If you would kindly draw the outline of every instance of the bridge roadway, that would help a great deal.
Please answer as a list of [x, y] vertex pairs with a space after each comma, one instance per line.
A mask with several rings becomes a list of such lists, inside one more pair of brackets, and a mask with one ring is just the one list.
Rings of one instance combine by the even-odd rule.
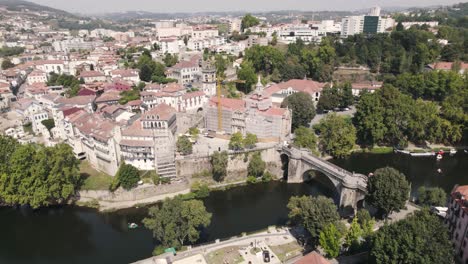
[[365, 195], [367, 192], [367, 176], [348, 171], [332, 163], [313, 155], [308, 149], [299, 149], [290, 145], [278, 147], [278, 151], [283, 155], [288, 155], [288, 182], [303, 182], [305, 173], [308, 171], [317, 171], [323, 173], [334, 185], [340, 196], [340, 205], [345, 206], [349, 205], [356, 208], [358, 202], [364, 199]]

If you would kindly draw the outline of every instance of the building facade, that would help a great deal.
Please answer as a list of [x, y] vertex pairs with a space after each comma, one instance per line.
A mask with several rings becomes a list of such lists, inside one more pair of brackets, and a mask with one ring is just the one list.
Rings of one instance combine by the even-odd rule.
[[451, 193], [448, 205], [447, 215], [445, 221], [448, 226], [450, 233], [450, 237], [453, 243], [455, 250], [455, 256], [459, 263], [463, 263], [464, 264], [468, 263], [468, 185], [463, 186], [455, 186]]

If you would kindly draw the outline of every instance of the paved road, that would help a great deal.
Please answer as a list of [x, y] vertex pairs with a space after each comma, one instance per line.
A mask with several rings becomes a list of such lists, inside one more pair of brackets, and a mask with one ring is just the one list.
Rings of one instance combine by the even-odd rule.
[[[339, 112], [335, 112], [337, 115], [342, 116], [348, 116], [353, 117], [356, 112], [356, 108], [353, 106], [350, 107], [351, 110], [347, 111]], [[317, 124], [326, 116], [333, 112], [331, 112], [327, 114], [317, 114], [311, 122], [311, 127], [316, 124]]]

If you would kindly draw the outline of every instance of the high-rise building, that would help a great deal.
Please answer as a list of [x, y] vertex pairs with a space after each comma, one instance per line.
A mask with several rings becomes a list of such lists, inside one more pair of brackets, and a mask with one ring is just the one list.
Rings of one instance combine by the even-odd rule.
[[363, 32], [364, 24], [364, 16], [349, 16], [343, 18], [342, 21], [341, 36], [345, 38], [353, 35], [358, 34]]

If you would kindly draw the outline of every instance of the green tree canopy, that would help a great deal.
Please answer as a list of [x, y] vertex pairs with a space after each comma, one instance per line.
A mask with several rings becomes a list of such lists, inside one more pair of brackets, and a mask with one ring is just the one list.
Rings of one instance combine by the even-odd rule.
[[238, 80], [242, 82], [240, 82], [236, 83], [237, 89], [244, 92], [245, 93], [250, 93], [252, 89], [252, 87], [257, 81], [257, 76], [251, 62], [244, 60], [246, 61], [243, 61], [240, 68], [237, 73]]
[[115, 176], [120, 184], [124, 189], [129, 190], [135, 187], [140, 179], [140, 175], [138, 169], [133, 166], [129, 164], [122, 163], [117, 172]]
[[303, 226], [307, 230], [309, 231], [314, 241], [318, 239], [321, 231], [328, 225], [334, 223], [339, 220], [339, 215], [337, 211], [337, 208], [332, 199], [321, 196], [316, 197], [306, 196], [299, 197], [298, 195], [291, 197], [287, 206], [289, 210], [288, 216], [292, 223]]
[[418, 188], [418, 203], [427, 206], [446, 206], [447, 202], [447, 195], [445, 191], [441, 188], [437, 187], [431, 187], [433, 188], [427, 187], [422, 186]]
[[266, 163], [262, 160], [261, 155], [259, 152], [255, 152], [252, 157], [248, 165], [248, 176], [252, 176], [257, 178], [262, 177], [265, 171], [266, 167]]
[[370, 254], [370, 263], [402, 263], [415, 264], [419, 263], [436, 264], [448, 264], [453, 263], [454, 250], [449, 238], [447, 227], [435, 216], [431, 214], [426, 210], [421, 211], [416, 211], [412, 216], [392, 224], [382, 227], [376, 234], [372, 242]]
[[193, 145], [191, 141], [190, 141], [188, 137], [184, 135], [179, 137], [176, 144], [177, 150], [179, 152], [183, 154], [183, 155], [187, 155], [192, 154], [193, 149]]
[[227, 174], [228, 157], [228, 153], [225, 151], [221, 152], [215, 151], [211, 157], [211, 159], [212, 171], [214, 180], [218, 181], [219, 182], [223, 181]]
[[409, 184], [404, 175], [395, 169], [393, 168], [388, 167], [379, 169], [374, 172], [373, 176], [369, 177], [367, 186], [368, 192], [366, 199], [368, 202], [379, 210], [381, 214], [387, 216], [392, 212], [404, 208], [405, 204], [409, 197], [410, 188]]
[[195, 243], [199, 238], [201, 229], [210, 226], [212, 214], [208, 213], [202, 201], [198, 200], [193, 200], [183, 201], [181, 198], [177, 197], [173, 199], [167, 199], [159, 206], [154, 206], [149, 209], [149, 217], [143, 219], [144, 226], [151, 230], [155, 239], [161, 242], [164, 247], [175, 247], [179, 248], [186, 243]]
[[308, 127], [311, 121], [315, 116], [316, 112], [315, 111], [315, 107], [311, 96], [307, 93], [302, 92], [298, 92], [291, 95], [285, 98], [280, 107], [286, 108], [286, 107], [292, 110], [292, 130], [294, 130], [301, 126]]
[[341, 247], [341, 238], [342, 236], [334, 224], [329, 224], [320, 232], [319, 239], [319, 243], [320, 245], [324, 250], [327, 255], [328, 258], [335, 258], [339, 255]]
[[295, 137], [294, 138], [294, 145], [298, 147], [310, 149], [313, 153], [316, 149], [317, 139], [312, 129], [304, 127], [305, 126], [299, 126], [294, 132]]
[[11, 61], [10, 59], [5, 59], [2, 61], [1, 68], [3, 70], [7, 70], [5, 69], [13, 68], [15, 66]]
[[250, 14], [246, 14], [243, 18], [241, 24], [241, 30], [243, 31], [246, 29], [260, 24], [260, 20], [259, 19], [255, 17]]
[[232, 133], [229, 144], [229, 149], [234, 150], [240, 150], [244, 148], [244, 142], [242, 134], [239, 132], [237, 132], [233, 134]]
[[356, 140], [356, 131], [350, 120], [344, 117], [336, 115], [336, 112], [328, 115], [323, 119], [320, 122], [318, 126], [320, 133], [320, 148], [323, 152], [328, 154], [334, 157], [344, 157], [349, 155], [355, 144]]
[[247, 133], [243, 141], [243, 145], [247, 148], [250, 149], [255, 148], [256, 144], [258, 143], [258, 139], [256, 135], [251, 133]]
[[53, 147], [45, 147], [37, 145], [18, 145], [9, 139], [4, 138], [0, 140], [2, 153], [0, 156], [5, 165], [0, 165], [0, 199], [4, 204], [11, 205], [29, 205], [34, 208], [64, 203], [74, 194], [80, 183], [79, 163], [73, 154], [71, 147], [64, 144], [59, 144]]

